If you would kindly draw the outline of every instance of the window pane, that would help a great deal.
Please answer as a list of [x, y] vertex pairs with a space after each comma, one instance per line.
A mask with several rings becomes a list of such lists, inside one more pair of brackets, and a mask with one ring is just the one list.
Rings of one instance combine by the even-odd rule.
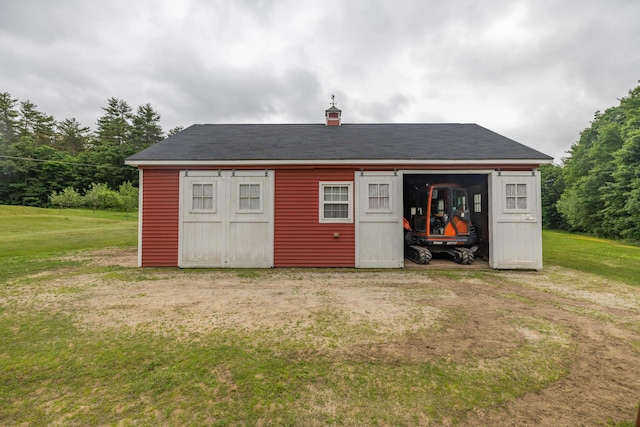
[[334, 205], [326, 204], [324, 206], [324, 217], [327, 218], [335, 218], [333, 209]]
[[515, 184], [507, 184], [506, 187], [506, 195], [509, 196], [515, 196], [516, 194]]
[[379, 209], [379, 200], [378, 196], [379, 192], [379, 188], [378, 184], [369, 184], [368, 189], [369, 187], [369, 199], [368, 206], [369, 204], [369, 209]]
[[211, 210], [213, 209], [213, 199], [212, 197], [202, 198], [202, 205], [203, 203], [202, 209]]
[[325, 201], [329, 201], [330, 199], [331, 191], [331, 187], [325, 186], [323, 189], [323, 200]]
[[379, 200], [379, 208], [382, 209], [388, 209], [390, 208], [390, 204], [389, 197], [380, 197]]
[[517, 198], [517, 209], [525, 209], [527, 208], [526, 197], [520, 197], [522, 198]]
[[[253, 194], [252, 197], [249, 198], [249, 209], [253, 210], [257, 210], [260, 209], [260, 199], [259, 195], [254, 196]], [[254, 193], [254, 189], [252, 189], [252, 193]]]
[[507, 197], [506, 200], [506, 208], [509, 209], [514, 209], [516, 208], [516, 204], [515, 197]]
[[329, 187], [329, 186], [324, 188], [324, 200], [327, 201], [331, 201], [335, 200], [335, 196], [333, 192], [334, 188], [335, 187]]
[[348, 218], [348, 205], [344, 204], [325, 204], [324, 209], [324, 214], [325, 218]]
[[203, 209], [203, 199], [199, 197], [194, 197], [192, 201], [192, 209], [196, 210], [197, 209]]
[[521, 196], [526, 196], [526, 184], [518, 184], [517, 187], [517, 196], [523, 197]]
[[339, 186], [341, 187], [334, 187], [334, 191], [336, 198], [333, 200], [340, 201], [348, 201], [348, 187], [344, 186]]

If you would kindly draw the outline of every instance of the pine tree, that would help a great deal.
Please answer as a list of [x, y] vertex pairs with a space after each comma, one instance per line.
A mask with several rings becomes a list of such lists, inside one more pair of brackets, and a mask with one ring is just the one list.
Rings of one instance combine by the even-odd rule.
[[4, 152], [8, 146], [16, 141], [17, 135], [17, 119], [19, 115], [16, 109], [18, 103], [18, 99], [13, 99], [8, 92], [0, 93], [0, 152]]
[[148, 103], [143, 106], [138, 107], [137, 113], [133, 118], [132, 141], [135, 147], [139, 149], [148, 147], [162, 140], [164, 137], [162, 129], [159, 124], [160, 116], [152, 107], [149, 103]]
[[55, 132], [55, 120], [53, 116], [47, 115], [37, 110], [37, 106], [28, 100], [20, 103], [20, 108], [19, 121], [17, 127], [20, 138], [28, 137], [37, 145], [51, 145], [55, 142], [54, 138]]
[[84, 127], [74, 118], [66, 119], [58, 123], [56, 133], [56, 147], [74, 156], [84, 151], [89, 146], [90, 132], [89, 127]]
[[109, 98], [107, 107], [101, 107], [106, 113], [97, 120], [97, 145], [116, 146], [131, 143], [132, 126], [131, 122], [132, 118], [132, 109], [125, 101], [115, 98]]

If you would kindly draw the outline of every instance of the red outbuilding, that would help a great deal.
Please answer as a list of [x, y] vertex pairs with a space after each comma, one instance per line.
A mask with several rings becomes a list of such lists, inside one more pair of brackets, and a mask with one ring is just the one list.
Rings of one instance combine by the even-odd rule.
[[485, 257], [493, 268], [542, 269], [540, 180], [538, 166], [553, 162], [551, 157], [475, 124], [342, 124], [340, 110], [333, 105], [325, 113], [325, 124], [230, 124], [194, 125], [128, 158], [125, 162], [140, 169], [139, 266], [215, 267], [314, 267], [401, 268], [405, 264], [403, 218], [412, 215], [412, 193], [422, 186], [451, 182], [464, 187], [469, 195], [468, 205], [479, 239], [477, 256]]

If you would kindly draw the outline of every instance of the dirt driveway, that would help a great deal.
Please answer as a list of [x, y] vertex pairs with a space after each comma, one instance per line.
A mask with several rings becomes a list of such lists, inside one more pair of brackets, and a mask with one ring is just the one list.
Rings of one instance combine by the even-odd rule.
[[[136, 269], [56, 279], [48, 292], [39, 293], [39, 303], [75, 311], [83, 323], [94, 326], [141, 325], [161, 331], [169, 329], [195, 335], [216, 328], [276, 328], [310, 321], [310, 313], [329, 309], [355, 324], [362, 321], [374, 322], [382, 335], [394, 336], [439, 321], [442, 311], [459, 313], [458, 322], [439, 329], [429, 341], [392, 339], [369, 342], [350, 337], [343, 351], [358, 351], [370, 358], [424, 359], [439, 358], [495, 358], [527, 340], [536, 340], [535, 332], [516, 328], [505, 320], [504, 312], [545, 320], [567, 331], [568, 344], [576, 348], [568, 375], [537, 392], [529, 393], [500, 407], [469, 415], [469, 425], [515, 426], [529, 425], [578, 426], [599, 425], [607, 420], [635, 422], [640, 392], [640, 289], [617, 283], [606, 283], [597, 277], [549, 266], [542, 272], [498, 272], [486, 269], [450, 270], [433, 267], [424, 269], [396, 271], [278, 269], [274, 270], [178, 271], [171, 269]], [[96, 265], [135, 266], [136, 252], [119, 250], [88, 254], [85, 260]], [[83, 286], [83, 298], [74, 298], [75, 293], [58, 291], [75, 286]], [[323, 341], [309, 343], [322, 348]]]

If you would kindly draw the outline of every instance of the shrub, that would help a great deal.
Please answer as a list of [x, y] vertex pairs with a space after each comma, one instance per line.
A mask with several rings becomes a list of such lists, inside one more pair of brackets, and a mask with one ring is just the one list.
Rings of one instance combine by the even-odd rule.
[[123, 205], [121, 197], [116, 191], [109, 189], [106, 183], [98, 184], [92, 183], [91, 188], [86, 192], [84, 197], [86, 205], [94, 210], [97, 209], [120, 209]]
[[51, 204], [57, 206], [61, 208], [75, 208], [79, 207], [83, 205], [83, 199], [79, 192], [72, 187], [65, 187], [59, 194], [55, 191], [49, 196], [49, 200]]
[[139, 190], [131, 184], [132, 183], [128, 181], [120, 185], [118, 192], [122, 202], [122, 208], [127, 212], [136, 208], [138, 205]]
[[50, 204], [61, 208], [76, 208], [84, 206], [91, 208], [92, 210], [101, 209], [110, 209], [123, 210], [127, 212], [137, 209], [138, 204], [139, 190], [130, 182], [126, 182], [121, 184], [118, 191], [110, 189], [106, 183], [97, 184], [93, 182], [83, 197], [75, 188], [70, 186], [60, 192], [54, 191], [49, 196], [49, 200]]

